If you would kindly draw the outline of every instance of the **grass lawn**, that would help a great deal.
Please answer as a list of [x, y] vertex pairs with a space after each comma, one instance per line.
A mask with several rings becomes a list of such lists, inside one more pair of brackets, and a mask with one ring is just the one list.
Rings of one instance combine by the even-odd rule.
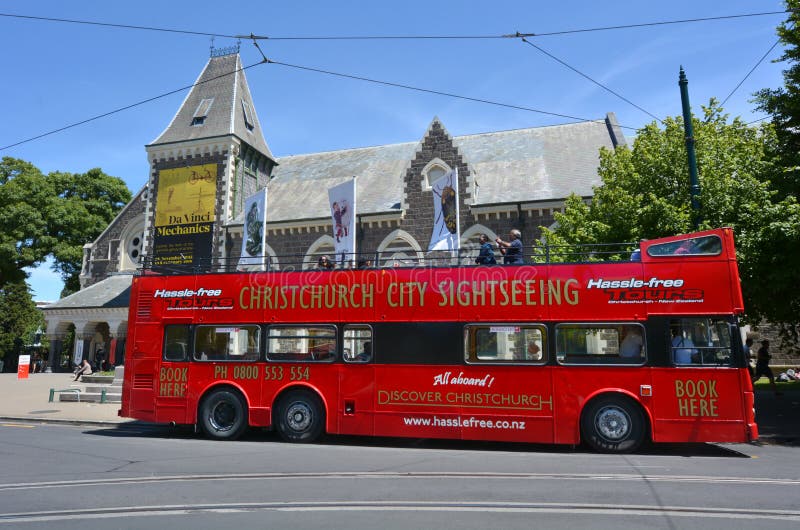
[[[787, 392], [795, 392], [800, 393], [800, 381], [780, 382], [776, 382], [776, 387], [777, 391], [786, 393]], [[754, 391], [771, 391], [769, 381], [766, 377], [762, 377], [754, 383]]]

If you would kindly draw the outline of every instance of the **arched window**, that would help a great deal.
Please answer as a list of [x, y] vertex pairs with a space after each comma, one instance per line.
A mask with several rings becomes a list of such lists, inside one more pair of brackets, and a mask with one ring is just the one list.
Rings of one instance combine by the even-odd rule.
[[422, 265], [424, 261], [424, 253], [421, 247], [415, 239], [407, 232], [398, 229], [389, 234], [381, 243], [377, 249], [379, 257], [379, 262], [375, 265], [381, 267], [406, 266]]
[[426, 164], [421, 173], [423, 178], [421, 185], [423, 191], [427, 191], [431, 190], [431, 185], [448, 172], [450, 168], [445, 162], [438, 158], [434, 158]]
[[333, 237], [329, 235], [324, 235], [311, 244], [303, 260], [302, 267], [304, 270], [316, 268], [319, 258], [325, 255], [331, 260], [335, 262], [335, 245]]

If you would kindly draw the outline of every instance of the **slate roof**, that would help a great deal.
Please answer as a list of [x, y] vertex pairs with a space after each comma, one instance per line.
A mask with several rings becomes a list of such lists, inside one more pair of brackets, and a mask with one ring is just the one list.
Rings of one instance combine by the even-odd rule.
[[[453, 142], [466, 161], [478, 186], [474, 205], [542, 201], [563, 199], [573, 192], [582, 196], [593, 196], [592, 186], [601, 184], [597, 173], [600, 146], [610, 148], [625, 142], [614, 115], [609, 113], [606, 119], [554, 126], [522, 129], [453, 137]], [[358, 175], [357, 194], [357, 211], [362, 214], [397, 211], [403, 198], [403, 181], [407, 170], [415, 156], [421, 142], [405, 143], [294, 156], [280, 157], [269, 185], [267, 222], [276, 222], [329, 217], [326, 189]], [[241, 224], [241, 215], [231, 224]]]
[[55, 309], [116, 308], [128, 308], [133, 274], [115, 274], [99, 282], [89, 286], [73, 294], [59, 300], [42, 308], [45, 311]]
[[[157, 145], [230, 135], [236, 136], [263, 154], [275, 160], [266, 142], [238, 53], [216, 57], [211, 57], [178, 111], [167, 127], [150, 145]], [[202, 125], [192, 125], [193, 119], [203, 99], [214, 99]], [[246, 126], [242, 101], [249, 105], [252, 124], [252, 130]]]

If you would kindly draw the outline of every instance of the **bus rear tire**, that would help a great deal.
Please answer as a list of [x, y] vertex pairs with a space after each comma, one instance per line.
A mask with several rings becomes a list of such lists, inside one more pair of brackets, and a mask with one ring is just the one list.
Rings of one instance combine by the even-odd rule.
[[240, 437], [247, 429], [247, 407], [239, 393], [225, 389], [213, 390], [203, 399], [200, 409], [200, 422], [204, 431], [209, 438], [220, 440], [234, 440]]
[[281, 438], [285, 441], [295, 443], [311, 443], [318, 439], [323, 432], [325, 423], [325, 415], [322, 403], [314, 393], [306, 390], [293, 390], [281, 397], [276, 407], [275, 426]]
[[627, 453], [632, 452], [639, 448], [644, 440], [646, 432], [646, 426], [644, 414], [641, 408], [629, 398], [621, 396], [602, 396], [591, 401], [585, 408], [581, 416], [580, 424], [582, 439], [596, 451], [604, 453]]

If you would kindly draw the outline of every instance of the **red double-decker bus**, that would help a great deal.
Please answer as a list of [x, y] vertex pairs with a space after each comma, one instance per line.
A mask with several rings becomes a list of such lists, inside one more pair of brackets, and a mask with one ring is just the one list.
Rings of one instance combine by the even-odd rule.
[[600, 452], [634, 451], [643, 442], [744, 442], [757, 439], [753, 394], [737, 320], [743, 309], [732, 231], [727, 228], [644, 242], [632, 260], [609, 262], [550, 263], [512, 266], [412, 267], [353, 270], [199, 274], [156, 274], [144, 271], [133, 280], [121, 416], [153, 422], [196, 425], [213, 439], [236, 439], [249, 427], [274, 428], [287, 442], [314, 442], [322, 433], [570, 444], [585, 442]]

